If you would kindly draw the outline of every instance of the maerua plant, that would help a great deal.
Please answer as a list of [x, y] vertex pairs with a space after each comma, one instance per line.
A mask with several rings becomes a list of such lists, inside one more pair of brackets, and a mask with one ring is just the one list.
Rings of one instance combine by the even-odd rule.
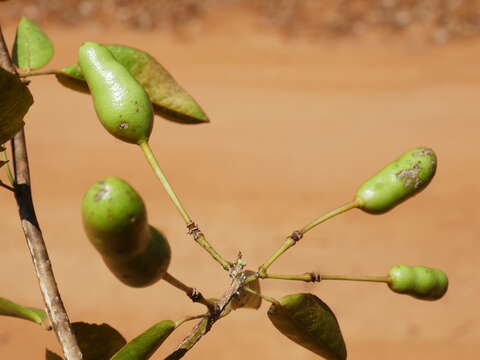
[[[384, 276], [343, 276], [313, 273], [294, 275], [274, 274], [268, 270], [282, 254], [303, 239], [304, 235], [328, 219], [355, 208], [370, 214], [383, 214], [423, 190], [432, 181], [438, 162], [435, 153], [429, 148], [419, 147], [409, 150], [360, 185], [353, 200], [318, 218], [291, 234], [274, 254], [255, 271], [248, 269], [240, 254], [234, 261], [228, 261], [211, 246], [182, 204], [160, 167], [149, 145], [155, 114], [179, 123], [196, 124], [209, 122], [208, 118], [192, 97], [183, 90], [166, 70], [148, 53], [125, 46], [86, 42], [79, 48], [77, 64], [46, 72], [31, 72], [46, 65], [53, 55], [53, 46], [43, 31], [26, 18], [22, 18], [18, 26], [11, 59], [1, 35], [0, 55], [0, 145], [11, 140], [14, 171], [13, 175], [4, 149], [1, 164], [10, 183], [1, 182], [2, 187], [12, 191], [18, 203], [23, 227], [34, 262], [46, 306], [46, 311], [21, 306], [6, 299], [0, 298], [0, 314], [34, 321], [48, 329], [53, 328], [61, 344], [66, 359], [124, 360], [150, 358], [172, 332], [185, 322], [196, 319], [196, 323], [191, 332], [166, 359], [180, 359], [211, 329], [215, 322], [234, 310], [260, 307], [262, 299], [271, 304], [266, 315], [277, 330], [295, 343], [326, 359], [337, 360], [346, 359], [347, 351], [337, 319], [331, 308], [315, 295], [307, 293], [289, 294], [277, 300], [260, 292], [260, 281], [267, 279], [313, 282], [329, 280], [346, 280], [385, 283], [392, 291], [423, 300], [438, 300], [447, 292], [448, 278], [441, 270], [422, 266], [394, 265]], [[86, 191], [82, 205], [83, 221], [86, 237], [98, 251], [109, 270], [125, 285], [133, 287], [149, 286], [162, 279], [185, 293], [191, 300], [205, 305], [206, 312], [174, 321], [164, 320], [154, 324], [147, 330], [128, 342], [115, 330], [106, 324], [98, 325], [79, 322], [70, 323], [58, 293], [31, 201], [27, 161], [23, 133], [23, 118], [33, 101], [25, 79], [38, 75], [54, 75], [61, 84], [71, 89], [90, 93], [100, 122], [109, 133], [121, 141], [139, 147], [184, 221], [189, 234], [231, 277], [231, 285], [220, 299], [206, 298], [196, 289], [184, 284], [169, 272], [171, 248], [164, 234], [149, 223], [144, 202], [132, 186], [122, 179], [111, 177], [99, 180]], [[47, 350], [46, 359], [62, 359], [59, 355]]]

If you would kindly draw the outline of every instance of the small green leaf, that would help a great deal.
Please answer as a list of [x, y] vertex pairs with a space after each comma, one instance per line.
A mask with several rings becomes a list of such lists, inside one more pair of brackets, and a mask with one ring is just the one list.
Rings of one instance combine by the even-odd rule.
[[31, 321], [42, 325], [47, 316], [45, 312], [42, 310], [34, 308], [24, 307], [9, 300], [4, 298], [0, 298], [0, 315], [8, 316], [13, 317], [19, 318]]
[[[105, 45], [113, 55], [118, 62], [122, 64], [145, 89], [153, 105], [156, 114], [167, 119], [180, 123], [193, 124], [209, 122], [209, 119], [197, 102], [177, 83], [170, 73], [149, 54], [140, 50], [121, 45]], [[63, 78], [67, 77], [79, 80], [84, 80], [83, 75], [78, 65], [71, 65], [57, 71], [57, 79], [65, 86], [78, 91], [83, 91], [76, 88], [65, 83]]]
[[48, 360], [63, 360], [63, 358], [57, 354], [53, 352], [48, 349], [46, 349], [46, 354], [45, 359]]
[[[238, 295], [232, 298], [231, 304], [233, 309], [236, 310], [240, 308], [258, 309], [261, 305], [262, 301], [261, 297], [241, 289]], [[248, 283], [247, 287], [256, 292], [260, 294], [261, 292], [259, 279], [255, 279], [257, 280]], [[256, 273], [250, 270], [246, 270], [245, 274], [247, 277]]]
[[268, 311], [268, 317], [276, 328], [284, 335], [296, 343], [329, 360], [343, 360], [347, 358], [346, 349], [342, 334], [335, 316], [331, 309], [321, 300], [313, 294], [300, 293], [286, 296], [279, 300], [279, 304], [272, 304]]
[[38, 69], [48, 64], [52, 57], [54, 52], [52, 43], [44, 32], [36, 25], [28, 19], [24, 17], [22, 17], [17, 27], [16, 36], [13, 48], [13, 60], [17, 67], [23, 70], [28, 71]]
[[12, 74], [4, 69], [0, 68], [0, 145], [14, 137], [16, 133], [22, 129], [24, 125], [23, 119], [28, 110], [33, 103], [33, 98], [29, 90], [16, 75]]
[[107, 324], [103, 324], [99, 325], [82, 322], [75, 322], [71, 324], [81, 351], [83, 355], [83, 360], [107, 360], [121, 348], [126, 342], [123, 336], [116, 330]]
[[122, 347], [110, 360], [145, 360], [150, 358], [172, 332], [176, 327], [174, 322], [170, 320], [165, 320], [154, 325]]

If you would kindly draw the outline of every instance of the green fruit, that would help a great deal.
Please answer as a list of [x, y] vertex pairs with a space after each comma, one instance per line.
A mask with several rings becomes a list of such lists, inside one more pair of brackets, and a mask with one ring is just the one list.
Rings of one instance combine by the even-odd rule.
[[78, 62], [92, 94], [96, 112], [102, 124], [109, 133], [123, 141], [137, 144], [148, 141], [153, 125], [153, 109], [147, 94], [144, 89], [132, 76], [124, 66], [117, 62], [109, 50], [98, 43], [87, 42], [80, 47], [78, 53]]
[[313, 294], [301, 293], [286, 296], [279, 300], [279, 304], [272, 304], [268, 311], [268, 316], [276, 328], [283, 334], [296, 343], [329, 360], [337, 360], [346, 359], [347, 354], [343, 337], [337, 320], [331, 309], [321, 300]]
[[170, 320], [165, 320], [154, 325], [122, 347], [110, 360], [139, 360], [137, 359], [145, 360], [150, 358], [172, 332], [175, 330], [176, 326], [174, 322]]
[[[122, 45], [103, 45], [108, 49], [119, 63], [123, 65], [138, 82], [142, 85], [149, 96], [156, 114], [173, 121], [181, 123], [192, 124], [197, 124], [209, 122], [207, 115], [195, 100], [179, 85], [168, 71], [149, 54], [140, 50]], [[84, 77], [82, 71], [79, 66], [76, 64], [56, 70], [57, 79], [65, 86], [78, 91], [84, 91], [77, 83], [66, 80], [65, 78], [76, 79], [80, 81], [84, 81]]]
[[437, 159], [435, 154], [432, 149], [419, 147], [406, 152], [399, 158], [389, 164], [375, 175], [361, 185], [357, 192], [356, 199], [359, 208], [369, 213], [376, 214], [384, 213], [396, 206], [407, 199], [417, 194], [427, 186], [432, 179], [436, 171]]
[[426, 300], [436, 300], [442, 298], [448, 289], [448, 279], [445, 273], [438, 269], [419, 266], [396, 265], [391, 268], [389, 272], [390, 279], [389, 286], [391, 290], [398, 293], [407, 294], [419, 299]]
[[118, 178], [109, 177], [91, 186], [88, 190], [83, 200], [82, 209], [84, 227], [88, 238], [102, 256], [106, 265], [118, 279], [127, 285], [135, 287], [142, 287], [150, 285], [159, 280], [166, 273], [170, 260], [171, 254], [169, 245], [165, 237], [157, 230], [148, 224], [145, 206], [142, 199], [130, 185]]

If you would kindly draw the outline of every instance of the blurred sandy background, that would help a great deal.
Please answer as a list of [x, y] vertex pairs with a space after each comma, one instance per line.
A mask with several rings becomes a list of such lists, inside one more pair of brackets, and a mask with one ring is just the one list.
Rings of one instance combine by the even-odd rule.
[[[232, 260], [240, 249], [250, 268], [256, 268], [280, 245], [287, 234], [325, 212], [351, 199], [359, 184], [404, 151], [415, 146], [431, 146], [439, 156], [438, 175], [424, 193], [385, 215], [373, 217], [355, 210], [325, 224], [310, 233], [272, 268], [273, 273], [300, 273], [313, 270], [326, 273], [383, 275], [391, 265], [401, 263], [439, 267], [448, 273], [451, 286], [445, 298], [437, 302], [424, 302], [391, 293], [383, 284], [325, 282], [316, 285], [268, 280], [262, 283], [265, 294], [277, 297], [296, 292], [311, 292], [322, 298], [336, 312], [352, 359], [474, 359], [480, 350], [478, 261], [480, 175], [478, 142], [479, 134], [480, 43], [478, 1], [325, 1], [323, 10], [316, 1], [135, 1], [136, 7], [126, 1], [13, 1], [0, 4], [0, 17], [8, 42], [12, 44], [17, 18], [24, 13], [43, 26], [55, 44], [56, 54], [49, 69], [74, 63], [78, 46], [85, 40], [132, 45], [150, 51], [202, 105], [211, 119], [210, 125], [184, 126], [157, 118], [150, 143], [184, 204], [218, 251]], [[26, 119], [35, 203], [63, 297], [72, 320], [111, 324], [130, 339], [156, 321], [177, 318], [204, 310], [163, 282], [142, 290], [124, 287], [110, 274], [82, 232], [79, 204], [86, 188], [106, 175], [126, 178], [145, 198], [151, 223], [167, 233], [173, 250], [171, 272], [211, 297], [219, 296], [229, 283], [224, 273], [185, 233], [184, 225], [137, 149], [109, 137], [96, 119], [89, 96], [66, 91], [52, 77], [35, 77], [30, 87], [36, 100]], [[186, 357], [194, 359], [316, 359], [314, 355], [284, 338], [266, 319], [267, 303], [258, 311], [238, 311], [220, 322]], [[31, 306], [43, 306], [11, 194], [1, 190], [1, 295]], [[0, 318], [0, 359], [42, 359], [46, 347], [59, 351], [54, 335], [22, 320]], [[188, 324], [174, 333], [153, 358], [164, 358], [189, 331]]]

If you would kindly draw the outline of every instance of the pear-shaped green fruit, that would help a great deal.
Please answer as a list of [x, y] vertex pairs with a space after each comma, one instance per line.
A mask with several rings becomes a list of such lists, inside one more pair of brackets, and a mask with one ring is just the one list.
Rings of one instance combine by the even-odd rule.
[[420, 147], [406, 152], [399, 158], [389, 164], [375, 175], [361, 185], [357, 192], [356, 199], [359, 208], [369, 213], [376, 214], [384, 213], [396, 206], [407, 199], [417, 194], [421, 191], [429, 184], [436, 172], [437, 159], [435, 154], [432, 149]]
[[[197, 124], [210, 122], [207, 115], [191, 95], [180, 86], [173, 77], [156, 59], [146, 52], [137, 49], [122, 45], [103, 45], [110, 51], [117, 61], [125, 67], [130, 73], [145, 89], [153, 105], [154, 111], [157, 115], [176, 122], [188, 124]], [[68, 81], [68, 79], [76, 79], [80, 81], [84, 81], [84, 77], [82, 71], [78, 65], [74, 64], [63, 68], [56, 71], [57, 79], [65, 86], [74, 90], [84, 92], [84, 88], [80, 87], [78, 82]]]
[[169, 245], [165, 237], [157, 230], [148, 224], [145, 206], [142, 199], [131, 186], [121, 179], [109, 177], [91, 186], [88, 190], [83, 200], [82, 209], [84, 227], [88, 238], [102, 256], [105, 263], [115, 276], [121, 281], [127, 285], [135, 287], [142, 287], [150, 285], [159, 280], [166, 272], [170, 262], [171, 254]]
[[286, 296], [279, 300], [279, 304], [272, 304], [268, 311], [268, 316], [276, 328], [283, 334], [296, 343], [329, 360], [339, 360], [346, 359], [347, 353], [343, 337], [337, 320], [331, 309], [321, 300], [313, 294], [303, 293]]
[[176, 328], [176, 324], [170, 320], [165, 320], [154, 325], [138, 336], [122, 347], [110, 360], [148, 360], [166, 339]]
[[117, 62], [109, 50], [98, 43], [87, 42], [80, 47], [78, 53], [78, 62], [92, 95], [96, 112], [102, 124], [108, 132], [117, 138], [125, 142], [137, 144], [148, 141], [153, 125], [153, 110], [148, 96], [143, 87], [138, 83], [124, 66]]
[[443, 295], [448, 291], [448, 278], [444, 272], [438, 269], [421, 266], [395, 265], [389, 271], [390, 280], [388, 284], [391, 290], [395, 292], [410, 295], [418, 299], [427, 300], [437, 300], [443, 297]]

